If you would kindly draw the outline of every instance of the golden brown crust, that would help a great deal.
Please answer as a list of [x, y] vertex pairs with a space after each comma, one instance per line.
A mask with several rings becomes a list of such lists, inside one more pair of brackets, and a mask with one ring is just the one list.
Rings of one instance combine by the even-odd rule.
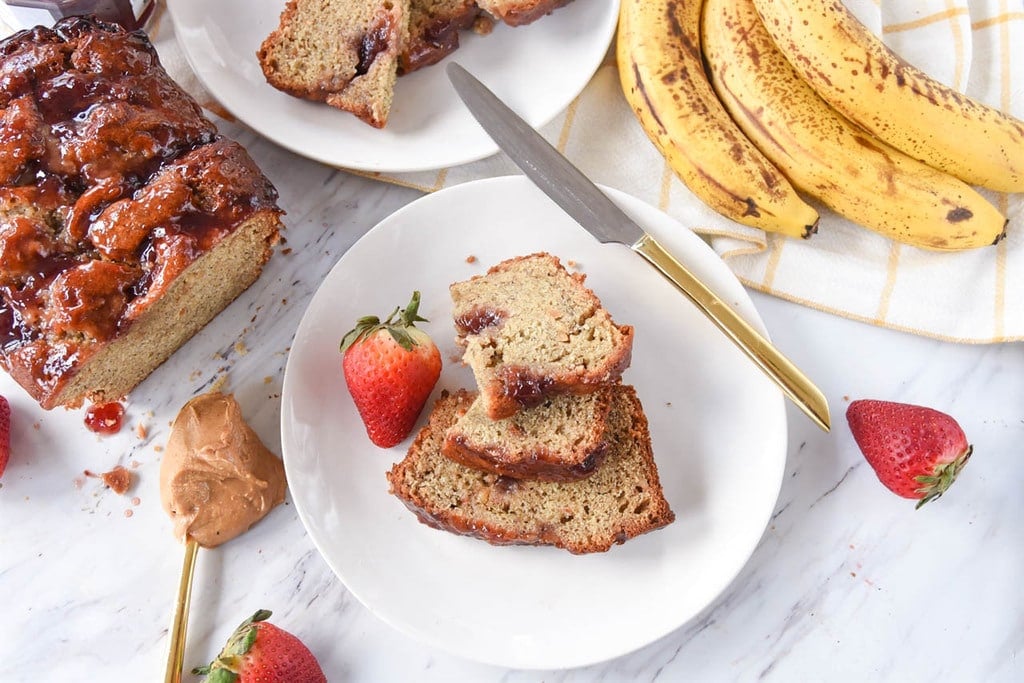
[[[153, 359], [137, 358], [117, 369], [119, 355], [111, 359], [109, 377], [100, 384], [80, 381], [97, 357], [133, 338], [134, 328], [188, 270], [239, 230], [257, 232], [264, 248], [250, 250], [257, 274], [277, 237], [280, 213], [275, 190], [242, 147], [221, 137], [195, 101], [167, 76], [145, 34], [79, 17], [59, 21], [52, 29], [40, 27], [14, 35], [0, 45], [0, 193], [0, 364], [45, 408], [80, 405], [90, 395], [118, 399], [173, 351], [167, 340], [152, 347]], [[211, 282], [214, 291], [190, 294], [216, 301], [237, 296], [253, 268], [242, 268], [238, 276]], [[190, 306], [186, 297], [184, 307], [208, 311], [208, 305]]]

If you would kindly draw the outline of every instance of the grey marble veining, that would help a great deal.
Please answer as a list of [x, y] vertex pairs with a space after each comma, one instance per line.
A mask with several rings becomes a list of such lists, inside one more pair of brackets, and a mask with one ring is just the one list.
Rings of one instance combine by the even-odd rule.
[[[374, 616], [344, 588], [307, 536], [290, 499], [240, 539], [199, 554], [185, 662], [190, 666], [208, 661], [238, 621], [263, 606], [307, 642], [333, 681], [932, 681], [1024, 681], [1024, 597], [1019, 587], [1024, 561], [1024, 355], [1020, 345], [958, 346], [883, 330], [753, 294], [773, 338], [824, 390], [833, 409], [833, 432], [822, 434], [791, 405], [787, 409], [790, 433], [786, 474], [772, 518], [748, 564], [722, 594], [692, 621], [630, 655], [594, 666], [564, 671], [509, 671], [462, 660], [412, 640]], [[372, 225], [417, 197], [417, 192], [348, 174], [297, 157], [226, 121], [221, 127], [244, 143], [279, 188], [286, 217], [285, 239], [261, 280], [131, 394], [125, 430], [113, 437], [99, 438], [83, 429], [81, 411], [41, 411], [4, 376], [0, 389], [14, 404], [14, 456], [0, 487], [0, 681], [159, 680], [163, 675], [168, 631], [183, 551], [158, 503], [159, 456], [172, 418], [187, 398], [219, 382], [235, 393], [252, 425], [272, 450], [280, 452], [280, 394], [292, 336], [311, 297], [339, 257]], [[942, 406], [957, 416], [976, 448], [972, 461], [947, 497], [921, 510], [883, 490], [857, 450], [842, 415], [850, 399], [872, 397]], [[117, 496], [81, 471], [104, 471], [119, 463], [131, 468], [138, 482], [127, 496]], [[615, 595], [597, 596], [615, 619]]]

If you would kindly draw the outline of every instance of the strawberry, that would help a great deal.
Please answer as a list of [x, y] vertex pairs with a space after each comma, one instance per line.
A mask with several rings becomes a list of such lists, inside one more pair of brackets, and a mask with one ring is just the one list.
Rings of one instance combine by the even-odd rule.
[[191, 673], [206, 676], [207, 683], [325, 683], [327, 679], [314, 655], [297, 637], [265, 621], [272, 613], [267, 610], [259, 610], [251, 617], [243, 621], [228, 640], [224, 648], [215, 660], [208, 665], [194, 668]]
[[415, 322], [428, 322], [418, 315], [420, 293], [415, 291], [406, 309], [396, 309], [382, 322], [375, 316], [361, 317], [355, 327], [343, 337], [340, 348], [343, 354], [343, 369], [348, 388], [372, 442], [382, 448], [395, 446], [408, 436], [440, 375], [442, 363], [439, 350], [427, 334], [415, 326]]
[[972, 450], [961, 427], [951, 416], [928, 407], [876, 400], [855, 400], [848, 406], [846, 416], [851, 431], [864, 456], [884, 485], [899, 496], [918, 500], [917, 508], [941, 496], [952, 484], [970, 457]]
[[10, 453], [10, 442], [11, 410], [8, 400], [4, 397], [0, 395], [0, 476], [1, 478], [9, 461]]

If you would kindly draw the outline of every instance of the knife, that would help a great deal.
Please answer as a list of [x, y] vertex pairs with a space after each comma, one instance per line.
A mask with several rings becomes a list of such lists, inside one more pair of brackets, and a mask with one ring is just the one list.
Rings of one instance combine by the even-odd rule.
[[688, 298], [734, 343], [809, 417], [826, 433], [830, 428], [829, 406], [823, 393], [787, 358], [629, 217], [577, 168], [483, 84], [457, 63], [447, 64], [446, 72], [461, 99], [485, 131], [534, 183], [582, 226], [602, 243], [616, 242], [624, 244], [640, 255]]

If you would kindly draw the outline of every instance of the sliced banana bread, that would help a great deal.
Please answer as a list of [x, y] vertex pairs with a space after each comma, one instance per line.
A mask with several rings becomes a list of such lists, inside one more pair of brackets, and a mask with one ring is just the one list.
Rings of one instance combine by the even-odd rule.
[[[487, 30], [493, 22], [481, 10], [474, 0], [410, 0], [409, 37], [400, 57], [398, 73], [402, 75], [436, 63], [459, 47], [461, 31], [473, 29], [479, 32]], [[481, 20], [486, 23], [478, 30]]]
[[464, 391], [442, 396], [435, 406], [427, 425], [419, 432], [406, 457], [387, 472], [390, 489], [424, 524], [454, 533], [476, 537], [497, 545], [552, 545], [578, 554], [604, 551], [631, 538], [662, 527], [675, 519], [664, 496], [653, 457], [646, 418], [633, 387], [618, 385], [609, 418], [609, 447], [605, 460], [590, 477], [574, 482], [551, 482], [515, 479], [469, 468], [442, 455], [441, 450], [444, 434], [473, 400], [473, 395]]
[[484, 10], [496, 18], [511, 26], [516, 26], [528, 24], [571, 2], [571, 0], [477, 0], [478, 5]]
[[630, 363], [634, 330], [631, 326], [616, 324], [593, 292], [584, 286], [585, 275], [568, 273], [558, 258], [546, 252], [512, 258], [495, 265], [487, 273], [450, 286], [458, 342], [464, 349], [463, 360], [471, 367], [481, 394], [482, 406], [490, 419], [509, 417], [522, 408], [536, 405], [547, 396], [562, 393], [584, 394], [595, 391], [602, 385], [617, 381]]
[[442, 451], [446, 456], [470, 467], [516, 478], [533, 478], [551, 481], [572, 481], [589, 476], [602, 461], [608, 448], [607, 419], [616, 389], [610, 385], [593, 393], [579, 396], [566, 394], [549, 397], [540, 404], [500, 420], [492, 420], [487, 416], [479, 399], [474, 401], [445, 434]]
[[408, 38], [409, 0], [373, 0], [368, 2], [348, 0], [289, 0], [280, 18], [278, 27], [265, 39], [257, 53], [266, 80], [274, 87], [297, 97], [321, 102], [352, 113], [370, 125], [380, 128], [385, 125], [390, 111], [399, 60]]

